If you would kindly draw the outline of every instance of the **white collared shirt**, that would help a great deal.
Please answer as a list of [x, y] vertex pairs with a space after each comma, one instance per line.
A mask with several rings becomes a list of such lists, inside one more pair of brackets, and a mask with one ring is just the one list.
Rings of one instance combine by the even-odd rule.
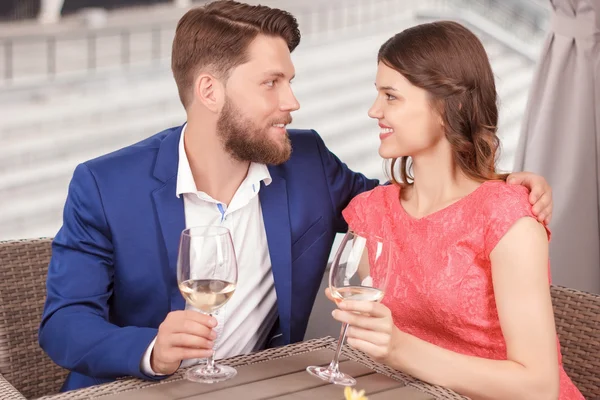
[[[225, 226], [231, 231], [238, 264], [238, 281], [235, 293], [227, 303], [213, 315], [217, 320], [215, 348], [216, 352], [215, 358], [219, 359], [247, 353], [260, 349], [265, 345], [269, 334], [277, 319], [276, 295], [260, 201], [258, 196], [262, 182], [268, 186], [272, 180], [267, 167], [263, 164], [251, 163], [246, 177], [237, 190], [228, 206], [197, 190], [186, 154], [184, 144], [184, 137], [186, 126], [183, 127], [179, 144], [179, 159], [176, 192], [172, 195], [179, 197], [183, 195], [186, 228], [197, 226]], [[142, 371], [148, 375], [155, 375], [150, 366], [150, 355], [154, 344], [154, 340], [145, 352], [142, 362]], [[182, 367], [189, 366], [199, 360], [184, 360]], [[186, 304], [186, 309], [193, 308]]]

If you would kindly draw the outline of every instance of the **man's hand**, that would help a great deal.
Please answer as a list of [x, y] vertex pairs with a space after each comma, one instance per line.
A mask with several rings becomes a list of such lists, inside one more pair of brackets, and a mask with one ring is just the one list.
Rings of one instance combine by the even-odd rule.
[[507, 183], [512, 184], [522, 185], [528, 188], [530, 191], [529, 201], [533, 206], [532, 211], [537, 217], [538, 221], [547, 224], [551, 222], [553, 204], [551, 187], [543, 177], [529, 172], [517, 172], [509, 175], [507, 179]]
[[173, 374], [179, 367], [183, 360], [195, 358], [206, 358], [213, 354], [213, 342], [217, 334], [212, 330], [217, 324], [216, 318], [190, 310], [184, 311], [174, 311], [170, 313], [159, 327], [155, 344], [151, 354], [150, 363], [152, 369], [155, 373], [165, 375]]

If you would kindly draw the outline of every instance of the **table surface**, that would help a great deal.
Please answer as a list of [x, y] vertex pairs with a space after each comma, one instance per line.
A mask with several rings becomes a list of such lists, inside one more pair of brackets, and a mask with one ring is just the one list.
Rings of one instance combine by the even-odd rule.
[[[329, 338], [317, 339], [219, 361], [222, 364], [234, 366], [238, 372], [234, 378], [224, 382], [213, 384], [203, 384], [187, 381], [183, 376], [186, 369], [181, 370], [167, 379], [157, 382], [128, 378], [122, 379], [115, 382], [51, 396], [44, 396], [44, 400], [74, 400], [94, 398], [105, 400], [221, 400], [240, 399], [247, 400], [270, 399], [284, 400], [323, 399], [344, 399], [344, 387], [328, 383], [310, 375], [305, 370], [308, 365], [328, 365], [333, 358], [336, 340]], [[390, 369], [371, 360], [363, 354], [345, 346], [340, 360], [340, 370], [353, 376], [357, 381], [356, 390], [365, 390], [369, 400], [403, 399], [408, 400], [463, 399], [459, 395], [446, 389], [426, 384], [406, 375]]]

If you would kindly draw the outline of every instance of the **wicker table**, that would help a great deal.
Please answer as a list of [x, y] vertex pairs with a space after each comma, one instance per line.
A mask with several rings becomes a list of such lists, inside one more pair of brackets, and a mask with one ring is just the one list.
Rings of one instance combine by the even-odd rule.
[[[329, 384], [309, 375], [305, 370], [306, 366], [315, 364], [326, 365], [332, 360], [336, 342], [333, 338], [327, 337], [222, 360], [219, 363], [234, 366], [238, 371], [237, 376], [231, 380], [216, 384], [208, 385], [189, 382], [183, 378], [184, 369], [167, 379], [159, 382], [152, 382], [131, 378], [122, 379], [115, 382], [42, 398], [46, 400], [80, 400], [100, 397], [104, 400], [171, 400], [175, 399], [198, 400], [209, 399], [213, 400], [236, 399], [250, 400], [267, 398], [284, 400], [317, 399], [343, 399], [343, 387]], [[423, 383], [409, 376], [394, 371], [372, 361], [361, 353], [345, 347], [340, 365], [341, 370], [350, 374], [357, 379], [357, 390], [364, 389], [370, 400], [402, 399], [407, 400], [462, 399], [464, 398], [448, 390]]]

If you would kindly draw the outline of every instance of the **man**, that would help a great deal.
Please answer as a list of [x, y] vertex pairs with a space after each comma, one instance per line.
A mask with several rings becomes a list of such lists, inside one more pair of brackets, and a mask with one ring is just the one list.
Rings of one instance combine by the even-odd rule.
[[[176, 371], [184, 360], [209, 356], [217, 340], [219, 358], [302, 340], [335, 235], [347, 229], [340, 212], [354, 196], [379, 184], [353, 172], [328, 151], [316, 131], [285, 131], [299, 105], [289, 85], [295, 73], [290, 54], [301, 41], [297, 23], [289, 13], [263, 6], [251, 6], [230, 1], [220, 1], [190, 11], [179, 21], [173, 45], [172, 68], [188, 122], [182, 127], [169, 129], [134, 145], [77, 166], [74, 173], [64, 211], [64, 224], [54, 240], [47, 285], [48, 297], [40, 330], [40, 344], [56, 363], [72, 371], [63, 390], [80, 388], [127, 375], [153, 380]], [[236, 293], [215, 319], [187, 309], [177, 287], [175, 271], [179, 236], [184, 228], [197, 225], [223, 225], [231, 230], [240, 269]], [[528, 185], [541, 192], [549, 192], [543, 178], [524, 175], [538, 184]], [[537, 206], [550, 205], [547, 194]]]

